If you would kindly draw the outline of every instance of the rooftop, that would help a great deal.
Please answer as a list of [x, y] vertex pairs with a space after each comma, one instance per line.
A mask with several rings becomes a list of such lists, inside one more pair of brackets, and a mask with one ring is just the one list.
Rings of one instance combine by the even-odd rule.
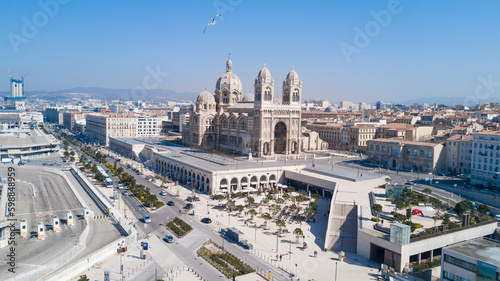
[[444, 249], [451, 251], [479, 260], [489, 263], [498, 267], [500, 267], [500, 242], [495, 240], [478, 238], [478, 239], [471, 240], [459, 243], [447, 247]]
[[400, 138], [380, 138], [376, 139], [370, 140], [370, 142], [378, 142], [393, 143], [404, 144], [413, 145], [426, 146], [433, 147], [443, 144], [439, 142], [438, 143], [430, 142], [426, 142], [412, 141]]

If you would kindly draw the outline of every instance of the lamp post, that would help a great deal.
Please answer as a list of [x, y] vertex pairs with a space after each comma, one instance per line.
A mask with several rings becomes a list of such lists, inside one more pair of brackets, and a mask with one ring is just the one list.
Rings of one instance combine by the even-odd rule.
[[337, 281], [337, 268], [338, 262], [336, 262], [335, 271], [335, 281]]

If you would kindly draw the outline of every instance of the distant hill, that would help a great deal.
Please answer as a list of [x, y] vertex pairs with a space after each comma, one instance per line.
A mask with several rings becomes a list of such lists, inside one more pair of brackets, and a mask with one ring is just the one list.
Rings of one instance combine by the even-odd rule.
[[[157, 89], [152, 90], [142, 89], [113, 89], [93, 87], [79, 87], [70, 89], [54, 91], [26, 91], [24, 96], [32, 98], [41, 98], [50, 100], [63, 99], [104, 99], [111, 100], [134, 101], [138, 100], [145, 101], [165, 100], [170, 101], [195, 101], [197, 97], [198, 93], [186, 92], [179, 93], [171, 90]], [[1, 92], [1, 96], [9, 96], [11, 92]]]
[[439, 97], [426, 97], [410, 99], [401, 101], [400, 103], [411, 105], [415, 103], [426, 103], [430, 105], [434, 104], [434, 103], [447, 105], [448, 106], [452, 106], [456, 104], [460, 104], [468, 106], [472, 106], [476, 103], [485, 103], [500, 102], [500, 98], [491, 96], [487, 99], [481, 100], [474, 99], [471, 97], [446, 97], [443, 96]]

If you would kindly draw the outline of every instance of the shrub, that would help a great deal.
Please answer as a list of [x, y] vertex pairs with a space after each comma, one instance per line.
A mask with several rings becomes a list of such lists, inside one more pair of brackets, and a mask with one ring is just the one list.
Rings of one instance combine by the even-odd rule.
[[372, 217], [371, 220], [375, 222], [379, 222], [380, 220], [380, 218]]

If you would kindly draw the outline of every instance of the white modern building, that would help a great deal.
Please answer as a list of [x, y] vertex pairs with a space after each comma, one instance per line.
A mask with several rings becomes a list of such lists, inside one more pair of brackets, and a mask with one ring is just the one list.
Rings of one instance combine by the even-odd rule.
[[137, 136], [140, 137], [153, 137], [158, 136], [160, 135], [161, 127], [161, 118], [145, 116], [137, 115]]
[[444, 248], [442, 252], [441, 267], [441, 280], [458, 280], [462, 281], [467, 280], [489, 280], [493, 281], [500, 280], [500, 241], [496, 240], [480, 238], [459, 243]]

